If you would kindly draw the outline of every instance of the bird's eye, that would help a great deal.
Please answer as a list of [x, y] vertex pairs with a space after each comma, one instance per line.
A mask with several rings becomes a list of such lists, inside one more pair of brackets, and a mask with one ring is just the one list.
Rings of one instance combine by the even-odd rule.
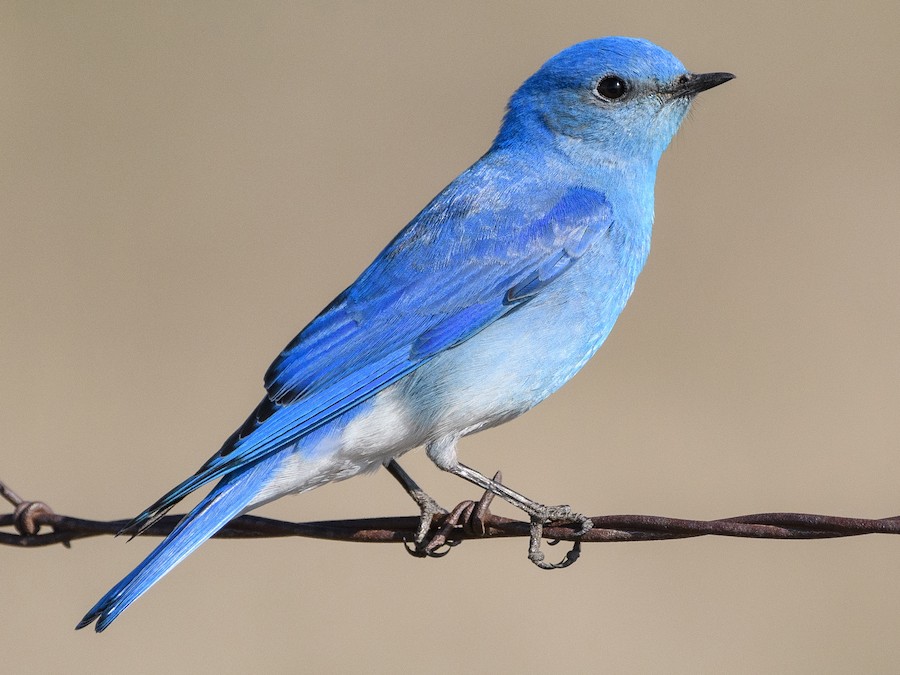
[[608, 100], [614, 100], [619, 99], [627, 93], [628, 87], [625, 81], [621, 78], [615, 75], [611, 75], [602, 78], [596, 85], [596, 91], [599, 96]]

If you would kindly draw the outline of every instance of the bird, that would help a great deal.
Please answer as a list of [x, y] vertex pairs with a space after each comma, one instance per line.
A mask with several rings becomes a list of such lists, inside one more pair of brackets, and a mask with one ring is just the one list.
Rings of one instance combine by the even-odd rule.
[[77, 625], [103, 631], [140, 596], [230, 520], [274, 499], [387, 467], [419, 504], [421, 516], [415, 544], [422, 546], [434, 515], [443, 512], [396, 463], [402, 454], [422, 446], [436, 466], [510, 502], [531, 517], [530, 560], [551, 569], [539, 550], [540, 526], [551, 521], [573, 525], [581, 535], [592, 527], [589, 519], [565, 506], [547, 507], [459, 462], [457, 448], [460, 438], [511, 420], [534, 407], [574, 376], [605, 341], [631, 294], [650, 250], [657, 165], [697, 94], [733, 79], [732, 73], [691, 73], [670, 52], [644, 39], [614, 36], [581, 41], [550, 58], [512, 94], [496, 137], [486, 153], [440, 192], [387, 245], [372, 263], [289, 343], [264, 375], [265, 396], [248, 418], [200, 468], [132, 520], [124, 531], [141, 534], [188, 494], [212, 482], [218, 482], [145, 559], [98, 601]]

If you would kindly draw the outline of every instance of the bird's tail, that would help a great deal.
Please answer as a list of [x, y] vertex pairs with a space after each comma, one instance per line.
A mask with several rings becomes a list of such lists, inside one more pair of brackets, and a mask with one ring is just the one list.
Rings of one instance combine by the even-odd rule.
[[225, 476], [220, 482], [135, 569], [110, 590], [84, 617], [75, 628], [81, 629], [96, 621], [95, 630], [100, 633], [124, 610], [180, 562], [233, 518], [243, 512], [274, 474], [282, 460], [279, 452], [247, 468]]

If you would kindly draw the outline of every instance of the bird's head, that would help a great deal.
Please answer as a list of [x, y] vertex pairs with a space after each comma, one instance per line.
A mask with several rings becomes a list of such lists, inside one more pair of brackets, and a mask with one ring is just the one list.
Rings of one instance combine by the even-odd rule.
[[669, 52], [646, 40], [626, 37], [607, 37], [578, 43], [554, 56], [523, 84], [510, 100], [506, 117], [495, 142], [495, 146], [549, 142], [568, 154], [606, 163], [656, 162], [675, 134], [695, 95], [734, 78], [730, 73], [695, 74], [690, 72]]

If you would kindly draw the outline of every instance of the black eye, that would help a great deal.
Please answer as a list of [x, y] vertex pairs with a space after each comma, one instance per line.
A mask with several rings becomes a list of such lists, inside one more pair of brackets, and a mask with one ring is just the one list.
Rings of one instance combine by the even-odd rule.
[[596, 87], [597, 94], [603, 98], [610, 100], [615, 100], [620, 98], [626, 94], [628, 90], [628, 86], [624, 80], [617, 76], [611, 75], [603, 78], [599, 81]]

